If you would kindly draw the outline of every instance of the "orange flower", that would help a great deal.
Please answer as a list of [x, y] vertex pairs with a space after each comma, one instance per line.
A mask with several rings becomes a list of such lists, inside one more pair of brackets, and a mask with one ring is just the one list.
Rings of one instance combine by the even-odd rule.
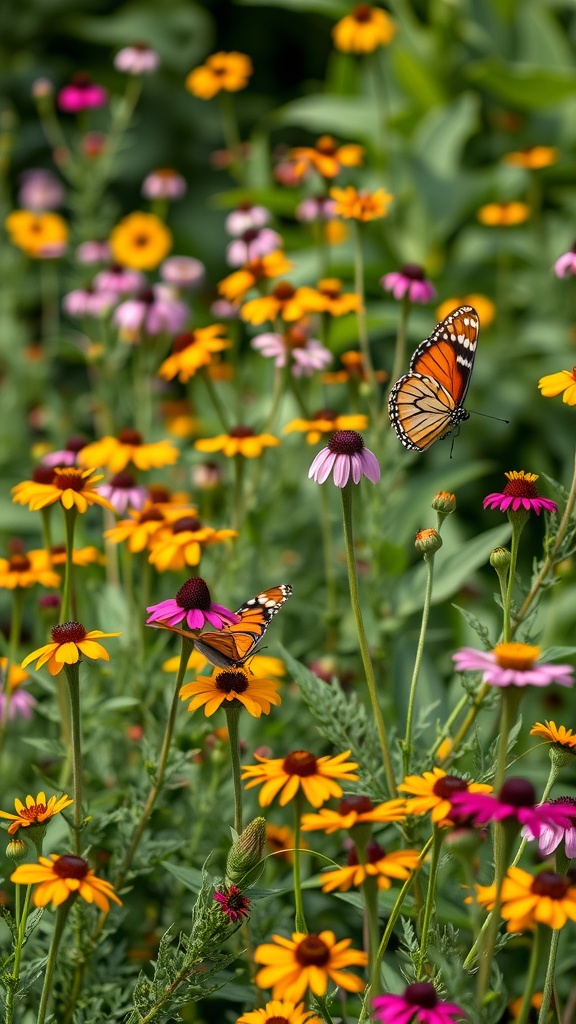
[[22, 669], [26, 667], [37, 658], [36, 671], [47, 664], [48, 670], [52, 676], [59, 674], [65, 664], [71, 665], [79, 663], [82, 654], [91, 659], [109, 661], [109, 654], [103, 646], [97, 642], [99, 639], [120, 636], [120, 632], [106, 633], [99, 630], [86, 631], [84, 626], [80, 622], [72, 621], [55, 626], [51, 630], [51, 642], [29, 654], [22, 662]]
[[405, 800], [396, 798], [374, 806], [369, 798], [361, 795], [352, 795], [343, 797], [337, 810], [321, 808], [317, 814], [307, 813], [302, 816], [302, 831], [309, 831], [321, 830], [329, 835], [340, 829], [352, 830], [367, 823], [383, 823], [404, 821], [406, 815]]
[[[333, 372], [328, 372], [324, 373], [322, 379], [323, 383], [348, 383], [352, 381], [360, 382], [366, 380], [366, 372], [363, 358], [360, 352], [354, 350], [350, 350], [342, 353], [340, 357], [340, 362], [344, 368]], [[383, 370], [378, 370], [374, 372], [376, 380], [380, 382], [385, 382], [388, 378], [387, 372]]]
[[415, 795], [406, 801], [405, 809], [407, 814], [418, 815], [431, 811], [431, 820], [443, 827], [451, 823], [449, 817], [452, 807], [450, 799], [456, 792], [485, 793], [492, 793], [492, 785], [468, 782], [460, 777], [448, 774], [441, 768], [435, 767], [430, 771], [426, 771], [421, 775], [407, 776], [398, 787], [398, 791]]
[[342, 969], [352, 965], [365, 966], [367, 962], [367, 954], [350, 948], [351, 940], [347, 939], [337, 942], [334, 933], [330, 931], [323, 931], [318, 934], [293, 933], [291, 940], [278, 935], [272, 935], [273, 943], [258, 946], [253, 957], [257, 963], [265, 965], [258, 973], [255, 980], [260, 988], [271, 988], [274, 998], [298, 1001], [308, 988], [317, 996], [325, 996], [329, 980], [346, 991], [359, 992], [364, 988], [364, 981], [356, 975], [348, 973]]
[[508, 153], [503, 158], [504, 163], [509, 165], [523, 168], [531, 170], [541, 169], [553, 165], [558, 162], [559, 152], [557, 147], [540, 145], [526, 148], [522, 150]]
[[24, 552], [18, 543], [8, 559], [0, 557], [0, 588], [5, 588], [11, 590], [30, 587], [38, 583], [45, 587], [59, 587], [61, 582], [59, 575], [52, 570], [49, 556], [44, 549], [36, 549]]
[[13, 244], [22, 249], [29, 257], [40, 258], [50, 254], [51, 250], [60, 255], [65, 246], [68, 239], [69, 231], [68, 226], [62, 217], [55, 213], [38, 213], [27, 210], [15, 210], [6, 218], [5, 225]]
[[172, 353], [161, 365], [158, 371], [158, 375], [166, 380], [171, 380], [178, 375], [179, 382], [187, 383], [201, 367], [210, 365], [213, 361], [214, 354], [230, 347], [232, 343], [226, 338], [219, 337], [225, 330], [224, 324], [216, 324], [205, 328], [198, 328], [192, 331], [176, 336], [172, 346]]
[[172, 234], [161, 219], [154, 214], [135, 211], [122, 219], [112, 231], [110, 237], [110, 245], [114, 260], [123, 266], [136, 270], [153, 270], [163, 260], [172, 247], [173, 241]]
[[96, 504], [114, 511], [113, 507], [108, 500], [101, 496], [92, 486], [103, 478], [92, 474], [96, 471], [92, 468], [82, 469], [74, 467], [59, 467], [54, 470], [52, 483], [38, 483], [32, 480], [23, 482], [12, 488], [13, 501], [22, 505], [28, 505], [31, 511], [38, 511], [58, 502], [67, 510], [74, 508], [80, 513], [85, 513], [90, 505]]
[[482, 327], [485, 328], [493, 322], [496, 312], [496, 308], [493, 302], [487, 297], [480, 294], [474, 293], [464, 296], [449, 298], [443, 301], [437, 308], [436, 314], [439, 321], [444, 320], [455, 308], [465, 305], [470, 305], [477, 311]]
[[226, 52], [222, 51], [211, 55], [207, 58], [205, 64], [200, 66], [189, 73], [185, 82], [185, 88], [198, 98], [207, 100], [213, 98], [219, 91], [235, 92], [245, 88], [253, 71], [251, 58], [244, 54], [236, 51]]
[[71, 894], [78, 893], [87, 903], [94, 903], [104, 913], [108, 912], [110, 900], [122, 905], [109, 882], [97, 878], [84, 859], [70, 854], [63, 855], [51, 854], [50, 858], [40, 857], [38, 864], [26, 864], [18, 866], [11, 876], [11, 880], [17, 884], [37, 885], [34, 895], [34, 902], [37, 907], [44, 907], [51, 901], [54, 908], [65, 902]]
[[396, 33], [396, 25], [385, 11], [367, 4], [363, 3], [354, 6], [350, 14], [341, 19], [332, 29], [332, 35], [335, 47], [342, 52], [358, 54], [371, 53], [379, 47], [389, 45]]
[[284, 428], [283, 433], [298, 431], [307, 433], [306, 439], [309, 444], [316, 444], [321, 438], [323, 434], [330, 434], [337, 430], [352, 430], [361, 431], [367, 428], [368, 422], [367, 416], [363, 414], [341, 415], [331, 409], [324, 409], [315, 413], [310, 421], [300, 418], [290, 421]]
[[353, 312], [362, 312], [362, 304], [360, 296], [356, 293], [342, 293], [342, 280], [335, 278], [323, 279], [318, 282], [317, 290], [323, 304], [322, 312], [327, 313], [332, 316], [337, 317]]
[[530, 210], [527, 204], [518, 201], [485, 204], [479, 210], [477, 216], [479, 221], [486, 226], [513, 226], [518, 225], [526, 221], [530, 215]]
[[196, 566], [200, 561], [203, 547], [237, 537], [237, 532], [229, 529], [217, 530], [211, 527], [203, 527], [196, 517], [181, 514], [179, 518], [166, 525], [150, 538], [150, 553], [149, 560], [160, 572], [168, 570], [180, 571], [187, 566]]
[[304, 750], [295, 750], [283, 758], [273, 759], [256, 756], [260, 764], [244, 766], [242, 778], [248, 781], [245, 789], [264, 784], [259, 796], [260, 806], [268, 806], [280, 792], [280, 805], [285, 806], [296, 794], [300, 788], [308, 801], [317, 808], [332, 797], [341, 797], [342, 789], [336, 779], [347, 781], [356, 781], [358, 777], [353, 771], [358, 767], [357, 763], [347, 761], [350, 751], [346, 751], [333, 757], [326, 756], [319, 758]]
[[362, 165], [364, 154], [364, 148], [356, 144], [349, 144], [338, 146], [335, 139], [329, 135], [324, 135], [317, 140], [315, 147], [298, 147], [291, 149], [288, 155], [288, 159], [292, 164], [295, 175], [299, 178], [303, 177], [310, 169], [314, 169], [318, 174], [326, 179], [331, 179], [337, 176], [342, 167], [356, 167]]
[[196, 441], [194, 447], [200, 451], [210, 453], [221, 451], [227, 458], [241, 455], [247, 458], [256, 458], [262, 455], [265, 448], [280, 444], [279, 439], [268, 433], [258, 435], [249, 427], [240, 425], [230, 429], [229, 433], [210, 438], [201, 439]]
[[405, 880], [420, 864], [420, 855], [418, 850], [401, 850], [387, 854], [374, 840], [370, 840], [366, 847], [366, 864], [359, 863], [357, 852], [354, 848], [348, 856], [347, 866], [326, 871], [321, 874], [322, 891], [331, 892], [335, 890], [348, 891], [352, 886], [359, 887], [369, 878], [375, 878], [378, 888], [384, 890], [391, 887], [392, 879]]
[[282, 281], [275, 286], [270, 295], [253, 299], [247, 302], [241, 307], [240, 314], [243, 320], [255, 325], [259, 325], [267, 320], [273, 321], [279, 316], [286, 321], [292, 322], [301, 319], [307, 312], [321, 312], [326, 303], [324, 297], [314, 289], [307, 287], [296, 288], [288, 282]]
[[192, 712], [203, 706], [206, 718], [210, 716], [225, 702], [240, 702], [252, 717], [259, 718], [263, 714], [268, 715], [272, 705], [280, 705], [281, 699], [277, 692], [278, 680], [257, 678], [238, 668], [232, 669], [219, 669], [210, 676], [200, 676], [194, 681], [183, 685], [180, 690], [180, 699], [185, 700], [192, 697], [187, 710]]
[[196, 516], [196, 508], [176, 505], [171, 509], [166, 505], [150, 501], [145, 503], [141, 510], [129, 510], [129, 519], [121, 520], [112, 528], [104, 533], [104, 538], [113, 543], [121, 543], [127, 540], [129, 549], [133, 553], [137, 553], [149, 547], [154, 537], [167, 525], [172, 521], [185, 515]]
[[140, 433], [131, 429], [121, 430], [118, 437], [107, 436], [91, 444], [86, 445], [78, 454], [78, 462], [83, 466], [107, 467], [112, 474], [121, 473], [129, 463], [133, 463], [139, 470], [147, 470], [175, 464], [179, 456], [179, 450], [168, 440], [145, 444]]
[[47, 800], [45, 794], [42, 790], [36, 797], [27, 794], [25, 805], [17, 797], [14, 802], [16, 814], [0, 810], [0, 818], [9, 819], [11, 823], [8, 828], [8, 833], [13, 836], [21, 827], [25, 828], [36, 825], [40, 825], [47, 821], [56, 814], [72, 804], [73, 800], [65, 794], [58, 798], [54, 795]]
[[234, 303], [242, 301], [246, 293], [262, 280], [271, 279], [287, 273], [291, 270], [293, 265], [286, 258], [284, 253], [280, 250], [276, 250], [264, 256], [256, 258], [221, 281], [218, 286], [218, 292], [229, 301]]
[[388, 206], [394, 197], [381, 188], [372, 193], [366, 190], [358, 191], [352, 185], [345, 188], [332, 188], [329, 193], [331, 198], [335, 200], [335, 215], [364, 222], [385, 217], [388, 212]]

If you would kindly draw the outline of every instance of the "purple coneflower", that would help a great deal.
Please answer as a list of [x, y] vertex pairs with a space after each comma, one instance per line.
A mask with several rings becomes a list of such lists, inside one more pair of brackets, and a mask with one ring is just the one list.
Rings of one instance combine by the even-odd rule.
[[176, 200], [181, 198], [186, 194], [187, 186], [185, 179], [176, 171], [170, 168], [159, 168], [148, 174], [143, 182], [141, 192], [144, 197], [150, 199], [161, 199]]
[[302, 222], [310, 222], [318, 220], [326, 221], [334, 218], [336, 205], [335, 201], [325, 196], [306, 197], [299, 203], [295, 211], [295, 215], [296, 219]]
[[196, 287], [203, 280], [205, 272], [204, 264], [199, 260], [193, 257], [183, 256], [172, 256], [164, 261], [160, 268], [160, 275], [163, 281], [175, 287], [189, 289]]
[[416, 982], [406, 987], [402, 995], [389, 995], [379, 996], [373, 999], [374, 1016], [385, 1024], [409, 1024], [414, 1021], [424, 1024], [453, 1024], [454, 1020], [465, 1016], [464, 1011], [456, 1004], [439, 1000], [436, 990], [430, 982]]
[[248, 897], [244, 896], [238, 886], [232, 885], [220, 891], [216, 890], [213, 897], [220, 905], [221, 911], [234, 923], [244, 918], [249, 916], [250, 901]]
[[331, 437], [327, 446], [317, 454], [310, 468], [308, 476], [320, 484], [324, 483], [333, 471], [334, 484], [339, 487], [345, 487], [351, 475], [354, 483], [358, 484], [362, 476], [366, 476], [374, 485], [380, 480], [380, 468], [377, 460], [373, 453], [365, 447], [362, 436], [354, 430], [341, 430], [335, 432]]
[[225, 226], [228, 233], [234, 236], [241, 236], [244, 232], [248, 230], [261, 228], [269, 222], [271, 217], [270, 213], [266, 208], [246, 203], [234, 210], [226, 217]]
[[64, 200], [64, 190], [61, 183], [50, 170], [39, 168], [33, 168], [23, 171], [19, 178], [20, 184], [18, 195], [18, 202], [20, 206], [28, 210], [39, 211], [47, 211], [56, 209], [61, 206]]
[[96, 318], [105, 317], [118, 302], [118, 295], [110, 291], [94, 290], [89, 287], [85, 289], [76, 289], [68, 293], [63, 297], [62, 304], [63, 309], [69, 316], [78, 317], [90, 316]]
[[80, 244], [76, 251], [76, 255], [80, 263], [87, 264], [105, 263], [109, 261], [111, 257], [111, 251], [108, 241], [89, 240]]
[[139, 271], [125, 268], [118, 264], [113, 265], [100, 271], [94, 278], [93, 287], [99, 291], [112, 292], [118, 295], [130, 294], [146, 288], [146, 277]]
[[165, 332], [175, 334], [182, 330], [185, 325], [189, 312], [187, 304], [173, 298], [166, 285], [157, 285], [141, 290], [134, 298], [125, 300], [114, 312], [113, 320], [127, 338], [136, 337], [142, 332], [152, 336]]
[[175, 626], [185, 620], [189, 628], [193, 630], [200, 629], [208, 622], [214, 629], [222, 629], [226, 623], [236, 624], [240, 621], [239, 616], [222, 606], [213, 603], [207, 585], [201, 577], [190, 577], [177, 593], [175, 598], [168, 599], [148, 607], [147, 611], [151, 613], [146, 623], [152, 625], [158, 621], [167, 626]]
[[462, 816], [472, 819], [476, 825], [484, 825], [492, 821], [510, 821], [515, 819], [519, 825], [527, 826], [534, 837], [539, 837], [544, 826], [552, 826], [564, 829], [572, 825], [571, 815], [576, 815], [576, 810], [567, 803], [557, 804], [547, 802], [537, 805], [535, 789], [528, 780], [514, 777], [508, 779], [503, 785], [498, 795], [467, 792], [456, 792], [451, 798], [452, 805]]
[[271, 228], [249, 228], [228, 245], [226, 251], [226, 261], [231, 266], [241, 266], [259, 257], [265, 256], [277, 249], [282, 247], [283, 241], [280, 235]]
[[310, 338], [305, 330], [301, 327], [294, 325], [283, 334], [270, 332], [258, 336], [252, 339], [250, 345], [264, 357], [274, 359], [276, 367], [281, 368], [287, 365], [287, 361], [292, 360], [291, 372], [294, 377], [304, 376], [309, 377], [318, 371], [326, 369], [332, 361], [332, 354], [320, 341]]
[[[565, 841], [565, 854], [568, 859], [576, 858], [576, 824], [572, 821], [566, 825], [551, 823], [544, 824], [541, 828], [539, 835], [535, 834], [527, 824], [522, 830], [522, 837], [529, 841], [538, 839], [538, 847], [541, 855], [548, 856], [554, 852], [563, 840]], [[549, 805], [560, 805], [572, 807], [576, 818], [576, 797], [565, 796], [549, 801]]]
[[472, 648], [462, 648], [453, 655], [453, 660], [458, 671], [483, 671], [483, 683], [493, 686], [502, 687], [514, 686], [518, 687], [531, 686], [543, 687], [555, 683], [569, 687], [573, 685], [573, 669], [571, 665], [539, 663], [540, 650], [538, 646], [517, 642], [499, 644], [491, 651], [482, 651]]
[[[32, 716], [33, 710], [37, 703], [34, 697], [26, 690], [22, 688], [18, 688], [12, 691], [10, 700], [8, 716], [12, 722], [17, 716], [29, 721]], [[6, 699], [5, 693], [0, 693], [0, 722], [4, 721], [4, 715]]]
[[148, 74], [154, 73], [158, 69], [160, 61], [158, 54], [145, 43], [136, 43], [130, 46], [125, 47], [118, 52], [114, 59], [114, 67], [118, 70], [127, 74], [135, 75]]
[[66, 442], [65, 449], [47, 453], [42, 459], [42, 465], [47, 467], [72, 466], [76, 466], [78, 453], [88, 444], [85, 438], [79, 435], [72, 435]]
[[494, 492], [485, 497], [483, 503], [484, 508], [488, 507], [502, 511], [511, 511], [515, 512], [521, 509], [528, 511], [534, 511], [538, 516], [542, 509], [552, 512], [557, 512], [557, 505], [549, 499], [540, 497], [534, 484], [538, 478], [538, 474], [528, 473], [521, 471], [512, 471], [504, 473], [508, 480], [503, 492]]
[[564, 278], [569, 274], [576, 275], [576, 242], [571, 250], [561, 255], [554, 263], [554, 272], [558, 278]]
[[63, 111], [69, 113], [78, 113], [88, 109], [105, 106], [108, 101], [108, 93], [103, 87], [91, 81], [89, 77], [83, 73], [75, 74], [71, 82], [60, 90], [57, 100], [59, 108]]
[[420, 265], [412, 264], [404, 264], [398, 272], [391, 272], [381, 278], [380, 283], [386, 291], [390, 291], [396, 300], [400, 300], [407, 296], [412, 303], [426, 304], [436, 296], [436, 289], [425, 277], [425, 271]]
[[136, 510], [141, 510], [148, 499], [148, 490], [144, 487], [137, 484], [132, 474], [126, 471], [122, 471], [113, 476], [108, 483], [102, 484], [96, 488], [97, 492], [107, 499], [113, 506], [118, 515], [123, 515], [129, 507]]

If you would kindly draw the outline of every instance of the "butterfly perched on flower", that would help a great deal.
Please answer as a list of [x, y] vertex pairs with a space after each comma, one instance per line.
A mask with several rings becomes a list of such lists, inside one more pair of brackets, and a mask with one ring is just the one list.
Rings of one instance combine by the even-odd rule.
[[152, 624], [158, 627], [169, 629], [193, 640], [196, 650], [214, 665], [221, 668], [235, 668], [243, 665], [254, 652], [264, 635], [271, 620], [292, 593], [292, 586], [282, 584], [264, 591], [244, 603], [235, 613], [241, 620], [234, 624], [226, 623], [220, 631], [205, 632], [198, 637], [196, 633], [173, 626], [165, 627], [160, 621]]
[[463, 407], [471, 376], [479, 331], [479, 317], [473, 306], [461, 306], [451, 312], [417, 348], [411, 358], [409, 371], [396, 382], [390, 392], [388, 407], [391, 424], [403, 445], [410, 450], [424, 451], [470, 416]]

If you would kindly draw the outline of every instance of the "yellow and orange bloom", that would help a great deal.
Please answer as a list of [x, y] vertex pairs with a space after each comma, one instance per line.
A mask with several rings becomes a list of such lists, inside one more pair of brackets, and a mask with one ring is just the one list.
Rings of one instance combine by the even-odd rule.
[[406, 813], [410, 815], [420, 815], [431, 811], [431, 821], [442, 826], [451, 824], [449, 816], [452, 809], [451, 798], [456, 792], [485, 793], [492, 793], [492, 785], [469, 782], [457, 776], [449, 775], [441, 768], [435, 767], [430, 771], [426, 771], [421, 775], [407, 776], [398, 787], [398, 791], [414, 796], [407, 800], [405, 805]]
[[78, 460], [81, 466], [106, 467], [113, 474], [120, 473], [131, 463], [138, 469], [143, 471], [175, 464], [179, 457], [179, 450], [171, 441], [167, 440], [145, 444], [140, 432], [130, 429], [121, 430], [118, 437], [106, 436], [100, 440], [85, 446], [78, 455]]
[[514, 226], [524, 223], [528, 218], [530, 214], [530, 209], [527, 204], [519, 201], [512, 201], [510, 202], [490, 203], [485, 205], [480, 208], [477, 214], [478, 219], [483, 225], [496, 227], [501, 226], [505, 227]]
[[16, 814], [0, 810], [0, 818], [10, 820], [11, 823], [8, 828], [8, 833], [12, 835], [16, 833], [20, 827], [25, 828], [36, 825], [42, 825], [55, 815], [72, 804], [73, 800], [65, 793], [60, 797], [53, 795], [47, 801], [45, 792], [41, 791], [35, 797], [31, 795], [26, 796], [25, 804], [17, 797], [14, 802]]
[[322, 312], [325, 302], [323, 298], [317, 290], [307, 287], [297, 288], [286, 281], [281, 281], [274, 287], [269, 295], [260, 297], [250, 300], [242, 305], [240, 312], [242, 319], [254, 325], [258, 325], [268, 320], [273, 321], [278, 317], [288, 322], [298, 321], [309, 312]]
[[77, 894], [89, 904], [94, 903], [105, 914], [110, 908], [110, 900], [121, 906], [121, 902], [110, 883], [97, 877], [83, 858], [69, 854], [61, 855], [51, 854], [49, 858], [40, 857], [38, 864], [25, 864], [18, 866], [11, 876], [11, 881], [23, 885], [37, 885], [32, 898], [36, 907], [43, 907], [51, 902], [54, 909], [66, 901], [70, 895]]
[[[85, 567], [92, 564], [105, 564], [105, 557], [95, 546], [87, 546], [80, 549], [74, 549], [72, 555], [73, 564], [78, 566]], [[66, 549], [65, 545], [55, 545], [50, 548], [50, 561], [53, 566], [62, 566], [66, 564]]]
[[362, 165], [364, 156], [364, 148], [356, 144], [347, 144], [339, 146], [334, 138], [329, 135], [323, 135], [316, 142], [315, 147], [297, 147], [290, 150], [287, 158], [292, 164], [295, 175], [299, 178], [303, 177], [312, 169], [325, 179], [332, 179], [337, 176], [343, 167], [357, 167]]
[[530, 735], [534, 735], [542, 738], [552, 744], [571, 750], [576, 747], [576, 734], [571, 728], [567, 728], [563, 725], [557, 726], [555, 722], [551, 720], [545, 720], [544, 724], [539, 722], [534, 725], [530, 731]]
[[538, 385], [541, 392], [544, 397], [555, 397], [562, 394], [564, 403], [572, 406], [576, 405], [576, 365], [571, 371], [563, 370], [556, 373], [544, 376], [539, 380]]
[[[275, 859], [280, 859], [289, 864], [293, 864], [294, 858], [294, 850], [296, 846], [296, 838], [293, 829], [286, 825], [280, 826], [273, 823], [267, 822], [266, 827], [266, 845], [275, 855]], [[301, 840], [299, 846], [300, 849], [308, 849], [307, 844]]]
[[119, 521], [116, 525], [104, 533], [104, 538], [111, 543], [122, 543], [127, 541], [129, 550], [133, 553], [137, 553], [149, 548], [153, 538], [174, 520], [186, 516], [195, 517], [197, 510], [193, 507], [186, 507], [178, 504], [171, 508], [164, 503], [148, 501], [141, 510], [129, 510], [128, 514], [130, 518]]
[[354, 6], [349, 14], [339, 21], [332, 29], [332, 34], [334, 45], [338, 50], [345, 53], [364, 54], [374, 52], [377, 48], [389, 45], [396, 33], [396, 26], [386, 11], [362, 2]]
[[559, 156], [558, 147], [537, 145], [520, 150], [507, 153], [503, 158], [505, 164], [530, 170], [536, 170], [548, 167], [557, 163]]
[[[502, 902], [501, 915], [507, 923], [506, 927], [507, 931], [517, 933], [535, 928], [537, 924], [543, 924], [555, 930], [563, 928], [569, 920], [576, 921], [576, 890], [570, 877], [545, 870], [535, 876], [517, 867], [512, 866], [508, 870], [502, 886]], [[490, 911], [495, 903], [496, 885], [477, 886], [477, 899], [480, 904]]]
[[281, 443], [279, 439], [269, 433], [257, 434], [249, 427], [241, 425], [231, 428], [229, 434], [224, 434], [211, 438], [197, 440], [193, 446], [201, 452], [214, 453], [220, 451], [227, 457], [232, 457], [240, 455], [246, 458], [256, 458], [261, 456], [265, 448], [277, 446]]
[[383, 189], [379, 189], [374, 192], [363, 190], [358, 191], [352, 185], [345, 188], [339, 188], [335, 187], [330, 190], [330, 196], [335, 202], [334, 215], [348, 219], [352, 219], [364, 222], [382, 218], [387, 216], [389, 206], [394, 197]]
[[331, 892], [335, 890], [348, 891], [352, 886], [359, 887], [369, 878], [375, 879], [378, 888], [383, 890], [391, 888], [392, 880], [406, 880], [420, 865], [420, 855], [418, 850], [399, 850], [387, 854], [375, 841], [370, 840], [366, 848], [366, 863], [360, 864], [355, 849], [350, 852], [347, 866], [326, 871], [321, 874], [322, 891]]
[[336, 780], [355, 781], [359, 778], [355, 772], [358, 763], [348, 761], [349, 750], [333, 757], [327, 756], [319, 758], [305, 750], [295, 750], [283, 758], [273, 759], [256, 756], [260, 764], [244, 766], [242, 778], [247, 781], [246, 790], [262, 784], [259, 799], [260, 806], [268, 806], [279, 793], [279, 804], [284, 806], [291, 801], [300, 789], [313, 807], [318, 808], [330, 798], [342, 796], [342, 788]]
[[306, 432], [306, 439], [309, 444], [317, 444], [323, 435], [332, 433], [338, 430], [352, 430], [361, 431], [367, 428], [368, 422], [367, 416], [363, 414], [341, 415], [330, 409], [319, 410], [310, 421], [300, 418], [290, 421], [284, 428], [283, 433], [300, 432]]
[[236, 701], [241, 703], [249, 714], [256, 718], [269, 714], [272, 705], [279, 705], [282, 700], [277, 692], [278, 680], [257, 678], [239, 668], [237, 669], [219, 669], [210, 676], [200, 676], [194, 681], [183, 685], [180, 691], [180, 700], [192, 698], [188, 706], [188, 711], [192, 712], [203, 706], [206, 718], [210, 716], [225, 702]]
[[67, 243], [69, 231], [66, 221], [59, 215], [53, 212], [39, 213], [26, 210], [15, 210], [6, 218], [5, 225], [13, 244], [20, 248], [31, 258], [41, 258], [52, 253], [60, 255]]
[[481, 294], [475, 293], [460, 297], [455, 297], [444, 300], [437, 308], [437, 317], [439, 321], [444, 320], [452, 311], [460, 306], [469, 305], [473, 307], [477, 312], [483, 328], [487, 327], [493, 322], [496, 312], [496, 308], [493, 302], [487, 297]]
[[132, 270], [154, 270], [168, 254], [173, 244], [172, 234], [161, 219], [154, 214], [136, 211], [123, 218], [112, 231], [109, 240], [113, 258], [119, 264]]
[[109, 661], [109, 655], [106, 649], [97, 641], [101, 639], [120, 636], [119, 632], [107, 633], [97, 630], [87, 631], [81, 623], [73, 621], [54, 626], [51, 630], [51, 642], [30, 653], [22, 662], [23, 669], [36, 659], [36, 671], [47, 664], [48, 670], [52, 676], [59, 674], [65, 665], [73, 665], [82, 660], [82, 655], [92, 660], [104, 660]]
[[264, 1007], [243, 1013], [234, 1024], [321, 1024], [321, 1020], [316, 1016], [312, 1010], [306, 1009], [304, 1003], [296, 1003], [283, 1000], [270, 1000]]
[[[343, 368], [339, 370], [324, 373], [322, 377], [322, 383], [339, 383], [362, 382], [367, 379], [365, 364], [361, 353], [355, 350], [349, 350], [342, 353], [340, 357], [340, 362]], [[388, 379], [388, 375], [386, 371], [382, 370], [376, 370], [374, 375], [376, 380], [383, 383]]]
[[38, 483], [33, 480], [25, 481], [12, 488], [13, 501], [22, 505], [27, 505], [31, 511], [37, 511], [60, 502], [66, 511], [75, 508], [78, 513], [85, 513], [90, 506], [95, 504], [113, 511], [113, 505], [94, 489], [94, 484], [101, 480], [103, 476], [94, 476], [95, 469], [91, 468], [84, 469], [66, 466], [56, 468], [51, 484]]
[[[8, 678], [8, 686], [11, 693], [15, 691], [19, 686], [29, 678], [29, 673], [25, 671], [17, 664], [11, 664], [9, 669]], [[8, 664], [8, 658], [4, 656], [0, 658], [0, 679], [5, 679], [6, 671]]]
[[164, 525], [163, 529], [153, 534], [149, 541], [149, 561], [161, 572], [169, 570], [180, 571], [187, 566], [195, 566], [199, 564], [203, 547], [238, 537], [237, 531], [228, 529], [217, 530], [211, 527], [203, 527], [201, 523], [195, 516], [185, 515], [181, 513], [179, 517]]
[[171, 355], [162, 363], [157, 375], [168, 381], [173, 380], [177, 375], [180, 382], [187, 383], [197, 372], [201, 367], [208, 366], [214, 361], [214, 355], [230, 347], [232, 343], [229, 339], [220, 336], [225, 332], [225, 326], [221, 324], [215, 324], [205, 328], [199, 328], [183, 334], [177, 335], [173, 342]]
[[9, 558], [0, 558], [0, 588], [12, 590], [22, 588], [28, 588], [36, 584], [51, 588], [59, 587], [61, 580], [51, 567], [51, 561], [46, 551], [42, 549], [36, 549], [26, 552], [14, 549]]
[[273, 252], [261, 257], [256, 258], [223, 279], [218, 285], [218, 292], [231, 303], [240, 303], [248, 291], [264, 280], [270, 280], [283, 275], [289, 273], [293, 266], [286, 258], [285, 254], [280, 250], [274, 250]]
[[322, 831], [329, 835], [341, 829], [352, 830], [357, 826], [372, 823], [380, 824], [404, 821], [406, 816], [405, 803], [403, 799], [393, 799], [374, 806], [368, 797], [360, 795], [344, 796], [340, 803], [338, 809], [321, 808], [317, 814], [307, 813], [302, 816], [302, 831]]
[[295, 1002], [301, 999], [308, 988], [317, 996], [325, 996], [329, 980], [346, 991], [359, 992], [366, 986], [361, 978], [343, 969], [352, 966], [367, 966], [367, 956], [364, 952], [352, 949], [350, 938], [338, 941], [332, 931], [323, 931], [318, 934], [293, 933], [291, 940], [277, 934], [272, 936], [273, 943], [258, 946], [254, 955], [256, 963], [264, 965], [255, 978], [256, 985], [262, 988], [271, 988], [274, 999], [288, 999]]
[[221, 91], [236, 92], [245, 88], [253, 71], [252, 61], [249, 56], [236, 51], [226, 52], [221, 51], [209, 56], [204, 64], [192, 70], [188, 75], [185, 81], [185, 88], [198, 98], [209, 100]]
[[[256, 654], [250, 658], [250, 674], [257, 679], [265, 679], [269, 677], [279, 680], [286, 675], [286, 667], [281, 659], [265, 655]], [[193, 650], [188, 660], [187, 669], [198, 673], [210, 665], [207, 659], [197, 651]], [[172, 673], [177, 672], [181, 657], [178, 655], [163, 662], [162, 667], [163, 671]]]
[[[342, 293], [342, 280], [335, 278], [327, 278], [319, 281], [316, 290], [322, 304], [321, 312], [326, 313], [334, 317], [346, 315], [353, 312], [358, 313], [363, 311], [361, 299], [357, 293]], [[309, 290], [314, 292], [314, 288]]]

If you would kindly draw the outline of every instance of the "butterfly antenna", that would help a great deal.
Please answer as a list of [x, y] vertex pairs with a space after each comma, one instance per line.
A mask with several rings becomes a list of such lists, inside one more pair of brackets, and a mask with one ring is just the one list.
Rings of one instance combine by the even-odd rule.
[[510, 420], [489, 414], [484, 413], [473, 410], [467, 409], [466, 411], [474, 415], [478, 415], [485, 418], [490, 418], [506, 424], [510, 424]]

